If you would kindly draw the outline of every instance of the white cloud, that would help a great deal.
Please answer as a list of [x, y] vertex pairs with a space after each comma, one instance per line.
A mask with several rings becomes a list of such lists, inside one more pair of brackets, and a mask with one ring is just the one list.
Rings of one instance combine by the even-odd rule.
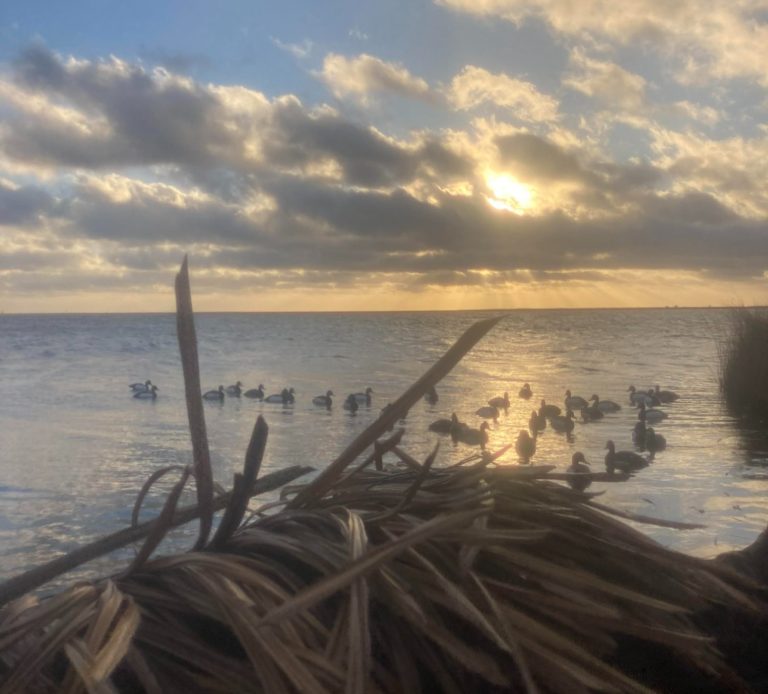
[[722, 79], [745, 77], [768, 85], [768, 24], [765, 20], [765, 3], [760, 0], [733, 0], [729, 2], [703, 3], [699, 0], [636, 0], [632, 2], [613, 2], [609, 0], [451, 0], [435, 0], [436, 4], [455, 10], [481, 16], [497, 16], [519, 25], [529, 19], [539, 19], [566, 37], [582, 40], [588, 38], [610, 41], [616, 45], [645, 44], [654, 50], [662, 51], [677, 60], [678, 79], [692, 83], [703, 83], [711, 78]]
[[404, 96], [430, 100], [435, 97], [426, 81], [412, 74], [402, 65], [385, 61], [365, 53], [352, 58], [332, 53], [326, 56], [319, 76], [328, 86], [337, 98], [353, 97], [366, 104], [369, 96], [376, 92], [389, 92]]
[[564, 85], [598, 100], [602, 106], [611, 110], [638, 114], [648, 109], [646, 94], [646, 81], [642, 76], [630, 72], [610, 61], [603, 61], [588, 57], [581, 50], [576, 50], [571, 53], [570, 64], [570, 71], [563, 80]]
[[539, 91], [532, 83], [502, 74], [494, 74], [482, 68], [469, 65], [454, 77], [445, 91], [450, 104], [458, 110], [469, 110], [485, 104], [491, 104], [512, 111], [518, 119], [530, 122], [552, 122], [558, 119], [558, 103], [556, 99]]
[[313, 48], [313, 42], [307, 39], [306, 39], [300, 43], [286, 43], [275, 37], [271, 37], [272, 43], [281, 50], [289, 53], [299, 59], [307, 57], [311, 52]]

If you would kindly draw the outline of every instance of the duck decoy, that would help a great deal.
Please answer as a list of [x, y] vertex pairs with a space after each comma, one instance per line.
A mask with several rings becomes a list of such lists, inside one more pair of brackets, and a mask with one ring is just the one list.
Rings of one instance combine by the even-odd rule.
[[521, 461], [526, 464], [530, 462], [530, 458], [536, 453], [536, 433], [531, 436], [526, 429], [520, 429], [515, 446], [516, 451]]
[[656, 385], [654, 389], [654, 396], [658, 399], [660, 404], [666, 404], [671, 403], [679, 399], [679, 396], [676, 392], [668, 390], [660, 390], [660, 386]]
[[263, 400], [264, 396], [264, 388], [263, 384], [259, 384], [258, 388], [250, 389], [244, 392], [243, 395], [246, 397], [259, 400]]
[[662, 451], [666, 449], [667, 443], [665, 438], [663, 435], [655, 433], [654, 428], [648, 427], [645, 433], [645, 446], [652, 458], [656, 452]]
[[608, 473], [612, 474], [617, 470], [624, 472], [628, 472], [638, 470], [648, 466], [649, 462], [647, 459], [632, 451], [616, 451], [614, 441], [608, 440], [605, 447], [608, 451], [605, 457], [605, 465]]
[[539, 414], [548, 418], [556, 416], [560, 416], [562, 411], [561, 408], [555, 405], [547, 404], [543, 398], [540, 403]]
[[531, 415], [529, 419], [529, 430], [532, 435], [535, 431], [537, 433], [546, 429], [547, 422], [546, 417], [535, 410], [532, 410]]
[[565, 471], [569, 473], [574, 473], [574, 476], [568, 478], [568, 483], [571, 488], [577, 491], [582, 492], [591, 485], [591, 479], [580, 476], [586, 473], [591, 473], [591, 469], [582, 452], [577, 451], [573, 454], [571, 464], [569, 468]]
[[334, 394], [331, 390], [327, 390], [325, 395], [320, 395], [316, 396], [312, 399], [312, 403], [317, 406], [324, 407], [331, 410], [332, 402], [332, 398]]
[[157, 399], [157, 386], [151, 385], [147, 389], [143, 390], [138, 390], [133, 393], [133, 398], [140, 399]]
[[365, 391], [352, 394], [352, 395], [358, 403], [370, 405], [372, 400], [373, 388], [367, 387]]
[[459, 430], [455, 436], [460, 441], [468, 445], [479, 445], [483, 451], [488, 440], [488, 432], [489, 426], [487, 422], [482, 422], [479, 429], [464, 427]]
[[525, 383], [518, 393], [519, 397], [526, 400], [531, 398], [533, 394], [529, 383]]
[[488, 406], [494, 407], [499, 410], [503, 409], [505, 413], [507, 412], [509, 407], [510, 403], [508, 392], [504, 392], [504, 395], [491, 398], [488, 402]]
[[489, 405], [490, 406], [479, 407], [475, 414], [480, 417], [486, 419], [493, 419], [494, 422], [498, 419], [499, 413], [497, 408]]
[[139, 382], [130, 384], [129, 387], [134, 393], [137, 392], [145, 391], [149, 390], [152, 386], [151, 380], [147, 380], [143, 383]]
[[563, 433], [568, 433], [572, 432], [575, 426], [574, 418], [574, 414], [571, 409], [567, 409], [565, 415], [561, 415], [550, 417], [550, 424], [554, 430]]
[[439, 398], [436, 390], [434, 386], [430, 386], [424, 395], [424, 399], [430, 404], [433, 405], [437, 403]]
[[450, 419], [443, 418], [436, 420], [429, 425], [428, 429], [436, 433], [445, 434], [450, 434], [457, 430], [461, 427], [465, 425], [459, 421], [456, 413], [453, 412]]
[[601, 400], [597, 394], [593, 394], [588, 400], [592, 403], [589, 407], [594, 407], [605, 413], [612, 413], [621, 410], [621, 406], [616, 402], [608, 400]]
[[273, 394], [264, 398], [264, 402], [271, 403], [280, 403], [284, 405], [288, 405], [294, 403], [295, 399], [294, 395], [295, 391], [292, 387], [290, 388], [285, 388], [278, 394]]
[[242, 382], [238, 380], [234, 385], [227, 386], [225, 390], [226, 394], [231, 396], [240, 397], [242, 390]]
[[576, 395], [572, 395], [571, 390], [569, 389], [565, 391], [564, 405], [566, 409], [579, 410], [583, 407], [589, 406], [587, 400], [580, 396]]
[[604, 417], [604, 413], [599, 409], [593, 406], [586, 406], [581, 408], [580, 412], [582, 417], [582, 421], [586, 423], [591, 422], [599, 421]]
[[351, 413], [355, 413], [358, 411], [359, 407], [358, 401], [356, 395], [358, 394], [349, 394], [346, 399], [343, 405], [343, 409], [350, 411]]
[[219, 385], [218, 389], [214, 390], [210, 390], [204, 393], [202, 397], [206, 400], [213, 401], [224, 401], [225, 397], [224, 385]]

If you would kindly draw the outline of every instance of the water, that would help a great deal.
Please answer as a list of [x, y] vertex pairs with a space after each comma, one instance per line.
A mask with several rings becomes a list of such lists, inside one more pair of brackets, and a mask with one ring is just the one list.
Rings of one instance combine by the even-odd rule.
[[[626, 483], [595, 485], [590, 490], [605, 490], [601, 501], [617, 508], [673, 520], [707, 524], [703, 530], [679, 531], [643, 525], [643, 530], [665, 545], [706, 558], [750, 543], [768, 523], [768, 445], [756, 432], [744, 431], [724, 410], [717, 393], [717, 343], [728, 327], [728, 311], [713, 309], [515, 311], [509, 314], [438, 387], [440, 401], [434, 406], [419, 402], [408, 415], [403, 446], [417, 458], [425, 457], [438, 437], [427, 430], [428, 423], [455, 411], [461, 419], [478, 425], [474, 410], [492, 396], [510, 392], [511, 408], [491, 430], [491, 450], [513, 442], [541, 397], [561, 406], [565, 389], [622, 403], [622, 411], [590, 425], [577, 424], [572, 442], [548, 429], [540, 439], [534, 462], [566, 468], [574, 451], [582, 450], [594, 469], [601, 470], [606, 439], [615, 439], [618, 449], [629, 448], [636, 412], [626, 404], [628, 384], [646, 388], [657, 383], [681, 393], [681, 400], [665, 408], [671, 417], [656, 427], [670, 444], [653, 465]], [[0, 465], [0, 578], [5, 578], [128, 524], [135, 496], [148, 475], [164, 466], [192, 462], [174, 317], [170, 315], [84, 315], [0, 316]], [[264, 472], [299, 463], [322, 468], [436, 360], [468, 326], [488, 312], [360, 314], [201, 314], [196, 317], [203, 388], [243, 381], [247, 389], [263, 383], [270, 394], [292, 385], [298, 401], [290, 410], [242, 398], [204, 405], [215, 480], [227, 487], [240, 467], [256, 415], [263, 414], [270, 428]], [[369, 387], [374, 389], [373, 405], [351, 416], [340, 408], [344, 395]], [[127, 384], [149, 378], [161, 388], [156, 402], [132, 399]], [[443, 438], [439, 461], [446, 465], [467, 455], [471, 449]], [[338, 396], [331, 412], [311, 406], [311, 398], [331, 388]], [[144, 520], [156, 514], [173, 477], [148, 498]], [[188, 548], [196, 528], [189, 526], [170, 541], [171, 548]], [[82, 569], [79, 575], [114, 570], [111, 558]], [[535, 392], [531, 402], [520, 400], [516, 393], [527, 380]], [[135, 548], [126, 548], [117, 559], [130, 558]], [[515, 465], [514, 452], [501, 459]]]

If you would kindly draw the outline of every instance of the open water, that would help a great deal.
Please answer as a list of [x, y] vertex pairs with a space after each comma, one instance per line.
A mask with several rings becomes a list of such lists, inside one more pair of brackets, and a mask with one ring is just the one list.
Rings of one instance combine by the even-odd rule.
[[[729, 328], [728, 310], [709, 309], [513, 311], [488, 334], [440, 384], [438, 404], [418, 403], [406, 417], [403, 448], [423, 459], [439, 437], [426, 429], [431, 421], [453, 413], [477, 427], [476, 408], [508, 390], [512, 406], [490, 430], [490, 450], [512, 443], [541, 398], [562, 406], [564, 391], [618, 401], [624, 409], [597, 423], [577, 424], [571, 441], [549, 429], [540, 437], [534, 463], [552, 464], [564, 472], [575, 450], [583, 451], [595, 470], [602, 470], [606, 439], [614, 439], [618, 449], [632, 449], [631, 433], [637, 414], [626, 399], [629, 384], [644, 388], [657, 384], [680, 393], [680, 401], [664, 407], [670, 418], [654, 427], [667, 438], [669, 448], [628, 482], [593, 485], [590, 491], [606, 491], [600, 500], [617, 508], [676, 521], [704, 523], [707, 528], [686, 532], [644, 525], [642, 530], [667, 546], [706, 558], [750, 543], [768, 523], [768, 443], [758, 432], [743, 429], [725, 410], [718, 395], [718, 346]], [[0, 315], [0, 580], [129, 524], [134, 498], [148, 476], [163, 466], [192, 462], [174, 315]], [[264, 472], [299, 463], [322, 468], [436, 360], [471, 323], [494, 314], [483, 312], [437, 312], [433, 313], [282, 314], [198, 314], [196, 318], [202, 382], [205, 389], [242, 381], [247, 389], [263, 383], [270, 394], [292, 385], [298, 397], [290, 409], [237, 397], [204, 405], [215, 480], [229, 488], [234, 472], [239, 471], [256, 415], [263, 414], [270, 428]], [[374, 388], [373, 403], [351, 416], [340, 407], [345, 394]], [[473, 450], [443, 437], [438, 461], [449, 465]], [[148, 379], [160, 387], [156, 401], [133, 399], [127, 384]], [[148, 499], [143, 520], [157, 513], [171, 480]], [[337, 396], [330, 412], [312, 405], [311, 398], [331, 388]], [[78, 575], [115, 570], [114, 556], [81, 569]], [[174, 549], [187, 548], [196, 529], [194, 524], [169, 541]], [[528, 402], [516, 396], [524, 381], [531, 384], [535, 396]], [[514, 449], [499, 462], [517, 465]], [[129, 559], [135, 548], [127, 548], [117, 558]]]

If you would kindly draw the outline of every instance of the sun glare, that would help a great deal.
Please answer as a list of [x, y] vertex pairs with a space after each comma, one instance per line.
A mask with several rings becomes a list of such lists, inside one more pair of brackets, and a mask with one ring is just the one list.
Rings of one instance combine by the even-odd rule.
[[494, 208], [520, 214], [531, 207], [533, 202], [533, 192], [531, 188], [508, 174], [502, 174], [488, 173], [486, 177], [486, 182], [493, 196], [486, 196], [487, 202]]

